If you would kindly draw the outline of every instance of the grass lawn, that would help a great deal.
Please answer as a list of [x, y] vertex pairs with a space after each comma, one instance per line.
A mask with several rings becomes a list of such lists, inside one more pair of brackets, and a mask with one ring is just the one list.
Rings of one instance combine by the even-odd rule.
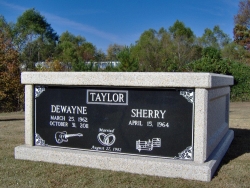
[[230, 128], [234, 130], [235, 136], [233, 141], [228, 151], [222, 161], [211, 182], [204, 182], [170, 178], [166, 178], [110, 171], [63, 165], [40, 162], [34, 162], [14, 159], [14, 149], [16, 146], [24, 144], [24, 113], [20, 112], [12, 113], [0, 113], [0, 187], [33, 187], [105, 187], [111, 188], [116, 187], [184, 187], [211, 187], [215, 188], [222, 187], [230, 188], [237, 187], [250, 187], [250, 103], [231, 103], [230, 108]]

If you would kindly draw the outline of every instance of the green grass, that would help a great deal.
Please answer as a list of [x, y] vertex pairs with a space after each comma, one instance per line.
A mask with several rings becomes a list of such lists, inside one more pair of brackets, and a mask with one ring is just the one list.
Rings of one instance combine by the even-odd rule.
[[31, 188], [40, 187], [105, 187], [109, 188], [118, 187], [141, 187], [181, 187], [186, 188], [199, 187], [211, 187], [215, 188], [222, 187], [250, 187], [250, 123], [249, 119], [245, 120], [249, 122], [242, 127], [236, 121], [231, 127], [235, 132], [235, 137], [229, 149], [216, 172], [211, 182], [204, 182], [170, 178], [166, 178], [117, 172], [64, 165], [54, 164], [49, 163], [18, 160], [14, 159], [14, 149], [16, 146], [24, 144], [24, 126], [23, 113], [6, 113], [4, 114], [0, 114], [0, 187], [33, 187]]

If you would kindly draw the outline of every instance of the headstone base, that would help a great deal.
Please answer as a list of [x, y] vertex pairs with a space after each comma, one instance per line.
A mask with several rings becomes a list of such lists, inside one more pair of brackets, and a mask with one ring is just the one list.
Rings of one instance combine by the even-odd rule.
[[79, 150], [56, 148], [52, 147], [30, 146], [25, 145], [19, 146], [15, 148], [15, 158], [24, 160], [39, 161], [62, 164], [78, 166], [101, 169], [126, 172], [140, 174], [165, 177], [181, 178], [193, 180], [207, 181], [211, 181], [212, 177], [226, 152], [228, 149], [232, 141], [234, 136], [234, 132], [232, 130], [228, 130], [224, 137], [210, 156], [207, 161], [203, 163], [199, 163], [192, 161], [173, 160], [158, 158], [153, 158], [136, 156], [128, 155], [123, 155], [107, 153], [93, 152]]

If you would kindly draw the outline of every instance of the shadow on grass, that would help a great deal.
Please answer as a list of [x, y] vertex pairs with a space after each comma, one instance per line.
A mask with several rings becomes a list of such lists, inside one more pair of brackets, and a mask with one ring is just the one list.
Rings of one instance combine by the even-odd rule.
[[234, 131], [234, 138], [228, 150], [223, 158], [214, 175], [214, 176], [218, 175], [218, 173], [222, 167], [222, 166], [227, 164], [231, 161], [241, 156], [246, 153], [250, 153], [250, 130], [248, 129], [243, 129], [229, 128]]
[[14, 118], [16, 119], [11, 118], [9, 119], [0, 119], [0, 123], [2, 121], [15, 121], [26, 120], [23, 118]]
[[232, 129], [234, 132], [234, 138], [227, 152], [224, 157], [223, 161], [227, 164], [230, 161], [246, 153], [250, 153], [250, 144], [249, 146], [250, 140], [250, 131], [249, 129], [245, 129], [229, 128]]

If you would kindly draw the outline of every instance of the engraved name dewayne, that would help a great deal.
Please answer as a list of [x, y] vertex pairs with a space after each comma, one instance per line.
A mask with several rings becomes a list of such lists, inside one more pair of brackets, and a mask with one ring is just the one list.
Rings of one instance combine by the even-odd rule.
[[87, 104], [97, 104], [114, 105], [128, 105], [128, 91], [118, 90], [87, 90]]
[[85, 106], [75, 106], [59, 105], [51, 105], [51, 113], [57, 113], [72, 114], [87, 114], [87, 107]]

